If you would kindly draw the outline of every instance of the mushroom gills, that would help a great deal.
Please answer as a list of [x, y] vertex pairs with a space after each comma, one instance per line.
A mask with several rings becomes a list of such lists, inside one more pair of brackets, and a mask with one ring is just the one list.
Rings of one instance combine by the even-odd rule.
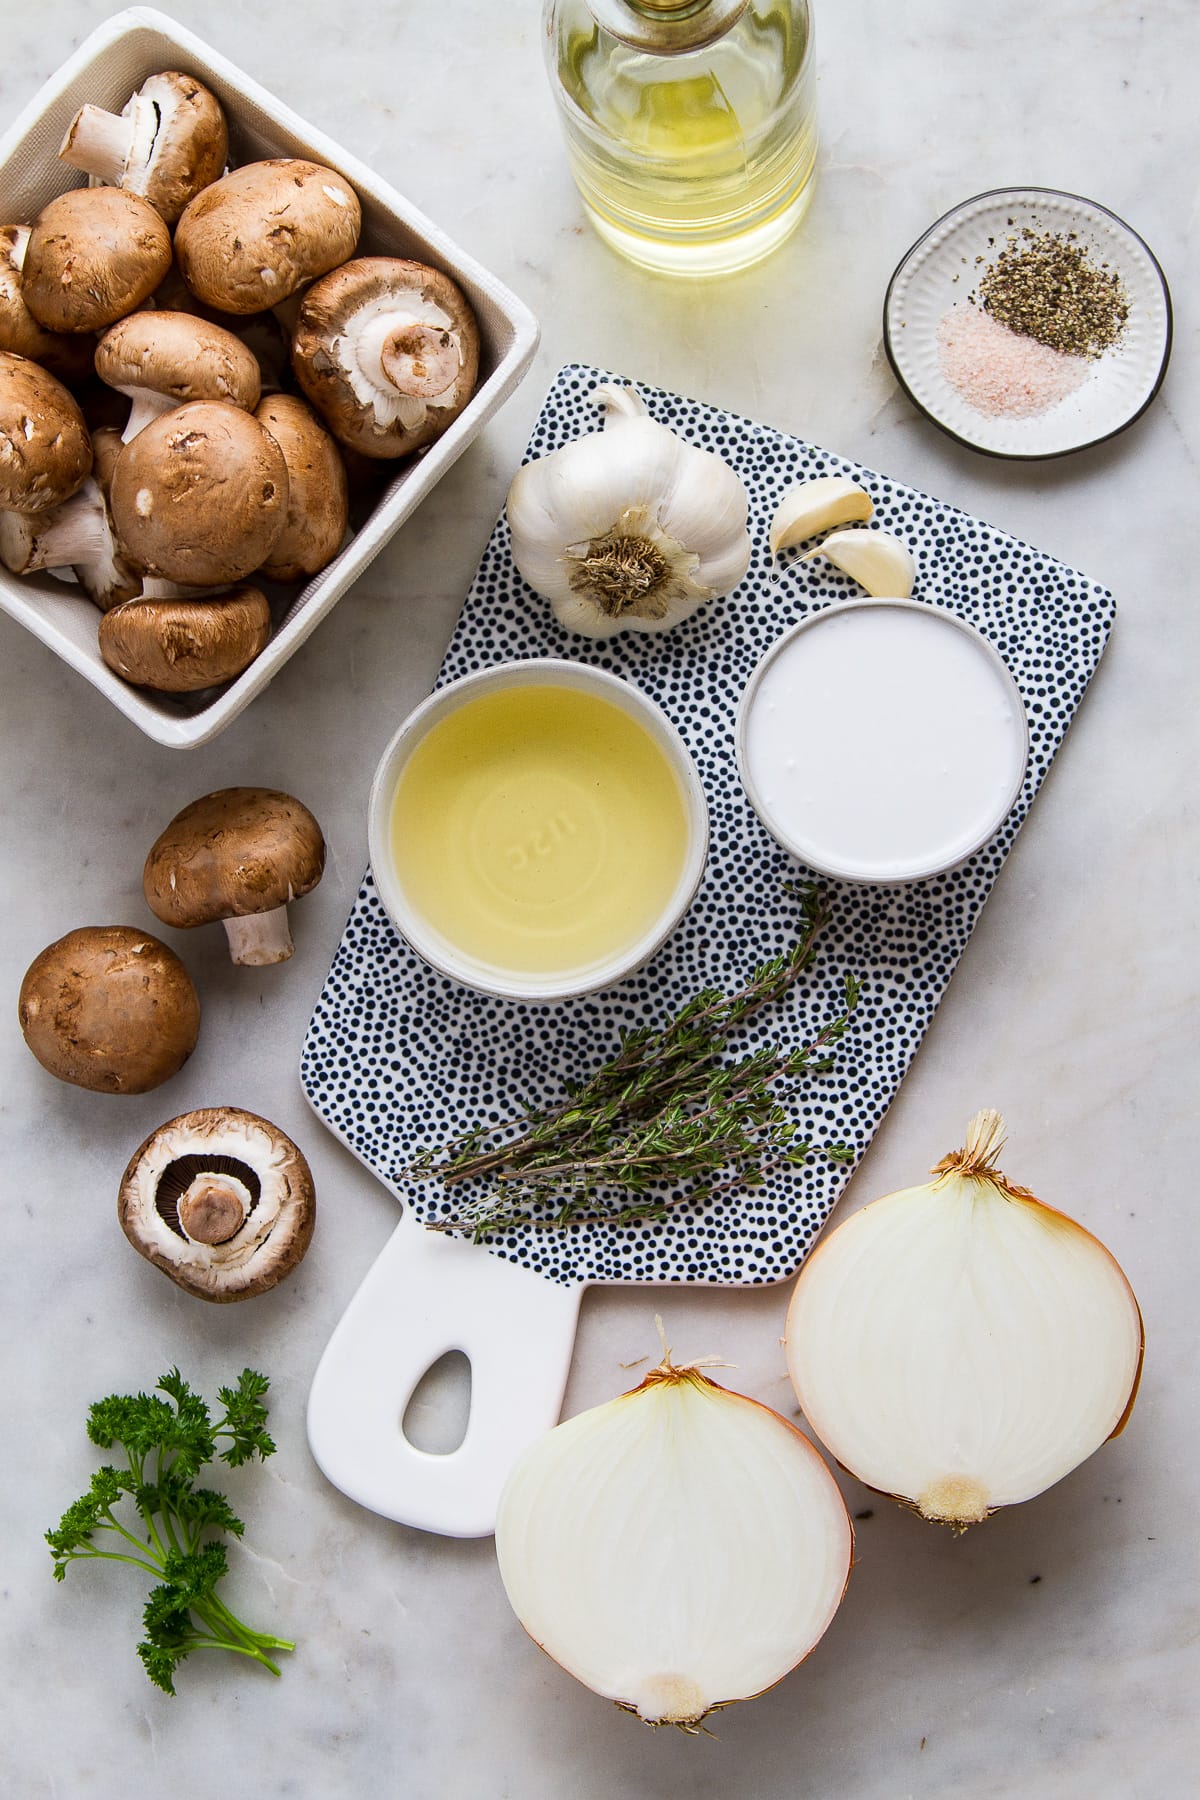
[[372, 410], [377, 425], [386, 428], [398, 422], [408, 431], [421, 425], [428, 409], [447, 403], [440, 398], [451, 393], [463, 364], [462, 351], [453, 332], [453, 321], [443, 309], [411, 292], [395, 296], [383, 296], [350, 316], [343, 334], [334, 339], [330, 353], [334, 362], [344, 369], [348, 383], [361, 406]]
[[[239, 1158], [224, 1153], [204, 1154], [191, 1153], [175, 1158], [165, 1166], [158, 1178], [155, 1190], [155, 1207], [161, 1218], [181, 1239], [212, 1243], [227, 1241], [256, 1207], [261, 1193], [261, 1182], [255, 1170]], [[180, 1218], [180, 1203], [208, 1177], [228, 1177], [227, 1188], [236, 1183], [248, 1196], [239, 1217], [221, 1237], [204, 1237], [195, 1228], [195, 1220], [189, 1220], [189, 1229]]]

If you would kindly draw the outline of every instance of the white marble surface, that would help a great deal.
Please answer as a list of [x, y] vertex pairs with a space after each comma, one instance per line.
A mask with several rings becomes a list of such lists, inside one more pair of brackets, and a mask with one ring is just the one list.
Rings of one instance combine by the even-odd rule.
[[[166, 8], [404, 189], [523, 296], [542, 320], [542, 348], [529, 380], [406, 529], [249, 712], [208, 748], [184, 754], [153, 746], [16, 624], [0, 617], [3, 941], [4, 1479], [0, 1486], [0, 1789], [15, 1798], [406, 1795], [412, 1800], [608, 1800], [612, 1795], [893, 1800], [955, 1796], [1175, 1800], [1196, 1783], [1195, 1183], [1197, 822], [1196, 377], [1196, 11], [1190, 0], [1116, 4], [864, 0], [820, 9], [822, 186], [803, 234], [760, 271], [700, 290], [630, 271], [595, 240], [580, 218], [541, 73], [535, 0], [391, 6], [298, 0], [289, 9], [179, 0]], [[810, 1663], [766, 1698], [721, 1716], [715, 1743], [647, 1732], [574, 1684], [528, 1644], [507, 1608], [489, 1543], [426, 1537], [360, 1511], [322, 1481], [304, 1445], [303, 1399], [322, 1344], [395, 1221], [395, 1203], [308, 1114], [294, 1074], [300, 1038], [365, 862], [364, 804], [371, 767], [397, 718], [426, 691], [552, 371], [576, 357], [793, 429], [980, 514], [1109, 583], [1121, 608], [1111, 649], [898, 1100], [852, 1188], [850, 1206], [915, 1178], [981, 1104], [998, 1104], [1010, 1120], [1012, 1172], [1103, 1235], [1129, 1271], [1145, 1310], [1149, 1347], [1141, 1399], [1128, 1432], [1055, 1490], [955, 1542], [845, 1483], [859, 1525], [859, 1563], [845, 1605]], [[966, 194], [1022, 181], [1093, 195], [1136, 224], [1163, 260], [1178, 308], [1175, 357], [1161, 400], [1127, 437], [1054, 465], [1002, 466], [955, 447], [911, 412], [879, 350], [880, 300], [894, 260], [933, 218]], [[296, 911], [297, 957], [282, 971], [234, 972], [214, 930], [178, 943], [204, 994], [200, 1049], [169, 1089], [120, 1103], [51, 1083], [24, 1050], [13, 1017], [21, 971], [46, 941], [84, 922], [150, 922], [139, 891], [143, 852], [169, 815], [199, 792], [247, 780], [296, 790], [324, 821], [331, 852], [325, 883]], [[248, 1361], [272, 1373], [278, 1457], [234, 1481], [250, 1525], [233, 1584], [247, 1611], [300, 1640], [281, 1679], [194, 1658], [173, 1702], [148, 1686], [134, 1657], [140, 1598], [126, 1571], [78, 1569], [56, 1588], [40, 1536], [91, 1473], [85, 1406], [110, 1389], [147, 1384], [174, 1361], [209, 1388]], [[131, 1149], [162, 1117], [222, 1099], [263, 1111], [299, 1138], [315, 1169], [323, 1212], [310, 1257], [287, 1286], [244, 1307], [210, 1310], [178, 1293], [127, 1249], [114, 1221], [115, 1182]], [[566, 1405], [573, 1411], [615, 1393], [662, 1310], [679, 1353], [720, 1352], [748, 1393], [790, 1408], [780, 1351], [785, 1292], [624, 1290], [588, 1296]], [[4, 123], [108, 9], [102, 0], [7, 0], [0, 74]]]

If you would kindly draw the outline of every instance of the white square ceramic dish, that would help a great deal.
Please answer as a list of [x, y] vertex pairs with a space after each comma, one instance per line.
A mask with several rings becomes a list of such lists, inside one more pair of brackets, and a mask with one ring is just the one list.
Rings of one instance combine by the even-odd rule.
[[134, 7], [114, 16], [89, 37], [38, 93], [0, 141], [0, 223], [28, 221], [53, 197], [81, 179], [56, 158], [63, 135], [77, 109], [88, 100], [119, 112], [127, 97], [153, 72], [176, 67], [196, 76], [212, 89], [228, 111], [232, 162], [282, 155], [305, 158], [336, 168], [355, 187], [363, 206], [362, 251], [415, 257], [449, 271], [469, 297], [479, 319], [482, 347], [480, 384], [468, 407], [422, 458], [399, 469], [367, 519], [335, 560], [294, 596], [266, 649], [242, 676], [214, 694], [172, 697], [130, 687], [106, 668], [96, 645], [96, 610], [65, 584], [45, 575], [17, 578], [0, 568], [0, 605], [92, 683], [147, 735], [164, 745], [187, 748], [209, 741], [236, 717], [310, 634], [513, 390], [532, 360], [539, 332], [533, 316], [507, 289], [377, 175], [271, 96], [263, 87], [174, 21], [153, 9]]

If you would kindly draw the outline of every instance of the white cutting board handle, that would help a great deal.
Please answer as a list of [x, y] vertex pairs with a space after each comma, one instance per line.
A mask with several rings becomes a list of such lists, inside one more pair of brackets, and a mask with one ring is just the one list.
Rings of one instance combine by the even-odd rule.
[[[312, 1455], [329, 1480], [356, 1502], [389, 1518], [430, 1531], [464, 1538], [493, 1532], [498, 1500], [508, 1474], [522, 1448], [557, 1422], [571, 1360], [582, 1288], [562, 1286], [464, 1240], [429, 1231], [407, 1212], [359, 1288], [333, 1334], [314, 1375], [306, 1417]], [[401, 1421], [421, 1376], [447, 1351], [463, 1352], [471, 1364], [470, 1410], [465, 1436], [458, 1449], [443, 1455], [418, 1450], [404, 1435]]]

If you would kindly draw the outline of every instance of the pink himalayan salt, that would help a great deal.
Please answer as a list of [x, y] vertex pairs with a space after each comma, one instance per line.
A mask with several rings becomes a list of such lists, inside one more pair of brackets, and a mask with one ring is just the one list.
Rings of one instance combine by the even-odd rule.
[[1062, 353], [1001, 325], [980, 307], [962, 301], [952, 306], [939, 322], [937, 334], [941, 367], [946, 378], [966, 402], [984, 415], [1026, 418], [1042, 414], [1074, 392], [1087, 377], [1091, 365], [1086, 358]]

